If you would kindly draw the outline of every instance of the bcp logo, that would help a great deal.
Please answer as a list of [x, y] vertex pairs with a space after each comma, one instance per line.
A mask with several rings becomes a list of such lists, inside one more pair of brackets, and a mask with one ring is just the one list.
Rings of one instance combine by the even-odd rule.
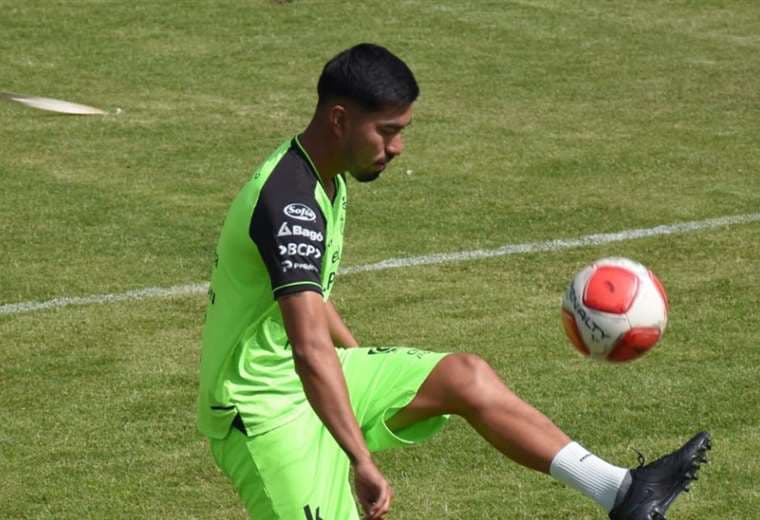
[[316, 221], [316, 213], [310, 208], [304, 204], [300, 203], [290, 203], [285, 207], [283, 211], [286, 216], [297, 220], [311, 222]]

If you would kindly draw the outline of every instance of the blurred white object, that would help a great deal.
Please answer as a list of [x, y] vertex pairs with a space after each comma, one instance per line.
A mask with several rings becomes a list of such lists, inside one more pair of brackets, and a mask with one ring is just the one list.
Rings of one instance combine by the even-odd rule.
[[29, 107], [58, 113], [74, 115], [104, 115], [108, 112], [86, 105], [78, 104], [56, 99], [18, 94], [7, 92], [0, 92], [0, 98], [20, 103]]

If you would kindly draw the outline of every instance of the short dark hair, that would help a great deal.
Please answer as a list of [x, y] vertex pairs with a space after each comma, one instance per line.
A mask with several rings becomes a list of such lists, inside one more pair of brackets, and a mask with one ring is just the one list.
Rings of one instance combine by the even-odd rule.
[[327, 62], [320, 76], [317, 88], [320, 106], [339, 98], [346, 98], [355, 102], [367, 111], [378, 111], [387, 106], [405, 106], [415, 101], [419, 94], [419, 88], [412, 72], [404, 62], [385, 48], [376, 44], [362, 43], [343, 51]]

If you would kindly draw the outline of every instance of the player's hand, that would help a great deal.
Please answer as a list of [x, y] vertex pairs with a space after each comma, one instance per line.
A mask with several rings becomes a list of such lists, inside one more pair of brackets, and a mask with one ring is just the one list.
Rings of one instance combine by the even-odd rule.
[[371, 459], [367, 459], [364, 461], [358, 462], [354, 465], [355, 481], [355, 485], [357, 496], [364, 514], [364, 520], [382, 520], [389, 511], [393, 492], [390, 486], [382, 474]]

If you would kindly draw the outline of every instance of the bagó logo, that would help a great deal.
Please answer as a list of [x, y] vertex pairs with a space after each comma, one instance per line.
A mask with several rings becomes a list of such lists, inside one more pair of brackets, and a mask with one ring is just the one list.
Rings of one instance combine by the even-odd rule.
[[310, 208], [304, 204], [300, 203], [291, 203], [284, 207], [283, 211], [286, 216], [298, 220], [312, 222], [316, 220], [316, 213]]

